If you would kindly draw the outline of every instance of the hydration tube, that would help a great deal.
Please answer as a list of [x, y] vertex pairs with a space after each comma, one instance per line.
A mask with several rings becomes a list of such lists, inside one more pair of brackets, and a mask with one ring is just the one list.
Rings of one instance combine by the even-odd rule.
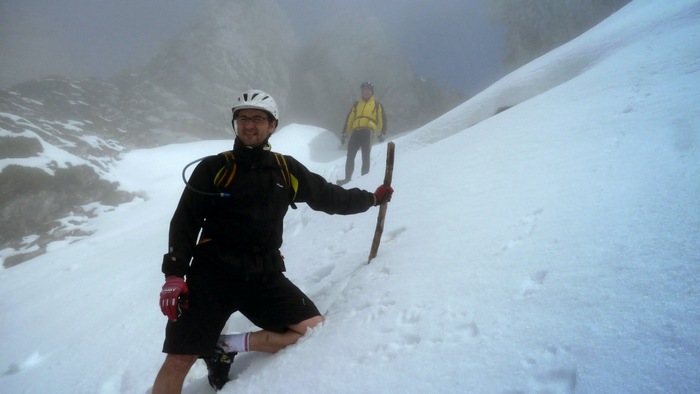
[[232, 196], [228, 193], [218, 192], [220, 193], [207, 192], [199, 190], [190, 184], [186, 178], [186, 170], [191, 166], [209, 157], [214, 157], [212, 156], [206, 156], [195, 160], [189, 163], [183, 168], [182, 173], [182, 177], [183, 181], [188, 189], [196, 193], [203, 195], [209, 196], [226, 197]]

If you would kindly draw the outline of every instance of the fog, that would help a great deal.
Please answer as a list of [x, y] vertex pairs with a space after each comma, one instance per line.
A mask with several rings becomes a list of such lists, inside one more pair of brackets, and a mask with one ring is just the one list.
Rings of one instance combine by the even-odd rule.
[[137, 0], [122, 0], [118, 2], [83, 0], [3, 0], [0, 5], [0, 87], [6, 88], [15, 83], [49, 75], [59, 75], [78, 78], [89, 77], [109, 77], [128, 68], [145, 64], [161, 42], [182, 30], [187, 26], [197, 8], [202, 7], [187, 0], [157, 0], [144, 2]]
[[[184, 0], [155, 0], [151, 1], [127, 0], [116, 2], [85, 0], [3, 0], [0, 4], [0, 88], [8, 88], [16, 83], [49, 75], [59, 75], [77, 78], [96, 77], [107, 78], [146, 64], [153, 53], [163, 42], [185, 30], [203, 6], [200, 2]], [[504, 28], [492, 22], [488, 15], [488, 0], [442, 0], [438, 2], [423, 0], [391, 0], [379, 2], [357, 0], [350, 3], [342, 1], [307, 0], [301, 5], [296, 0], [276, 0], [281, 8], [290, 16], [293, 27], [301, 43], [311, 40], [329, 18], [347, 11], [349, 7], [378, 17], [387, 33], [398, 42], [404, 55], [417, 74], [433, 80], [443, 86], [471, 96], [502, 76]], [[276, 21], [260, 20], [260, 29]], [[254, 32], [241, 32], [254, 38]]]

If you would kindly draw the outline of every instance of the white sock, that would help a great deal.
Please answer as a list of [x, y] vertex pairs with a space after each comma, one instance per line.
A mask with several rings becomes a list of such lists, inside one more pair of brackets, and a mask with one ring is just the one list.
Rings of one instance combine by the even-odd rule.
[[249, 342], [250, 332], [245, 333], [222, 335], [219, 338], [218, 345], [222, 347], [225, 352], [246, 352], [250, 351]]

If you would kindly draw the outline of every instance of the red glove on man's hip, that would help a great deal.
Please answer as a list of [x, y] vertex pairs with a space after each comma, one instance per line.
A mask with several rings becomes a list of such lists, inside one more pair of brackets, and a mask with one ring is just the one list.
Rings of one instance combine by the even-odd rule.
[[[180, 308], [186, 311], [187, 307], [186, 297], [188, 294], [188, 290], [187, 285], [184, 279], [180, 277], [172, 275], [166, 277], [166, 281], [162, 288], [160, 295], [160, 305], [162, 313], [167, 316], [169, 321], [176, 321], [181, 312]], [[183, 302], [181, 304], [181, 298], [183, 298]]]

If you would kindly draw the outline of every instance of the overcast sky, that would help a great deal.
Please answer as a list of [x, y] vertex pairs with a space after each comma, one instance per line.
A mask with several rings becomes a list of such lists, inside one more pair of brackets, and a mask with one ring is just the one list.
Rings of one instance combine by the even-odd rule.
[[[129, 68], [144, 64], [159, 43], [185, 29], [204, 2], [186, 0], [0, 0], [0, 88], [7, 88], [17, 82], [53, 74], [79, 78], [88, 76], [109, 77]], [[503, 27], [492, 24], [487, 13], [487, 0], [352, 0], [277, 0], [292, 18], [293, 26], [302, 42], [313, 36], [324, 19], [343, 7], [364, 7], [379, 17], [388, 33], [398, 41], [405, 56], [418, 74], [435, 80], [442, 85], [473, 95], [499, 78], [502, 73]]]

